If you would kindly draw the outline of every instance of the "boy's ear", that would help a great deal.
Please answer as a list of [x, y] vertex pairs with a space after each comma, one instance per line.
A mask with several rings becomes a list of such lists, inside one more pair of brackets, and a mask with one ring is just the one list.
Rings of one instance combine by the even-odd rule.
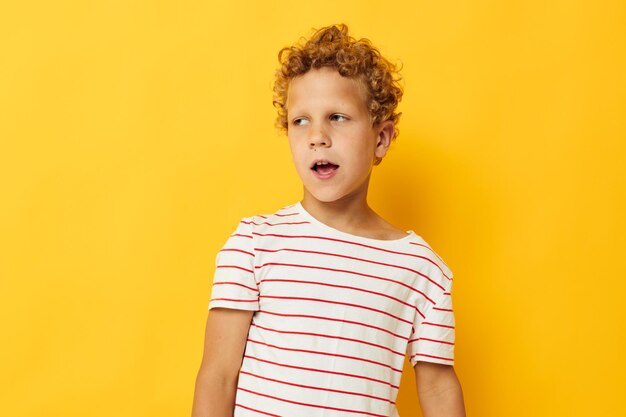
[[375, 152], [375, 156], [379, 158], [383, 158], [385, 156], [390, 145], [395, 132], [395, 125], [391, 120], [387, 120], [380, 123], [377, 130], [378, 131], [376, 147]]

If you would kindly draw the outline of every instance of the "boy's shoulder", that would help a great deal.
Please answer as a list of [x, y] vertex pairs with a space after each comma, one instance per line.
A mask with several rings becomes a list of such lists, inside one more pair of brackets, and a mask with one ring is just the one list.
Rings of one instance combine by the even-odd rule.
[[297, 203], [284, 205], [272, 212], [250, 214], [242, 218], [241, 221], [250, 225], [251, 228], [257, 229], [264, 226], [267, 228], [276, 225], [293, 224], [292, 220], [298, 218], [299, 214], [296, 209]]
[[410, 243], [412, 246], [415, 253], [419, 258], [422, 264], [427, 271], [434, 272], [443, 279], [443, 282], [452, 281], [453, 273], [450, 268], [442, 258], [431, 246], [426, 240], [419, 235], [416, 235], [415, 241]]

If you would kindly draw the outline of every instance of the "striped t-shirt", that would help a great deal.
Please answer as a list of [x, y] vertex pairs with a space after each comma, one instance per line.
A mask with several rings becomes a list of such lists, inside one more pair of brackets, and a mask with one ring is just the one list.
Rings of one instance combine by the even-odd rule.
[[222, 307], [254, 311], [239, 374], [234, 416], [329, 417], [362, 416], [397, 417], [396, 399], [406, 354], [412, 366], [421, 361], [453, 365], [455, 330], [451, 296], [452, 272], [426, 242], [411, 229], [404, 238], [393, 240], [381, 240], [357, 236], [331, 227], [316, 219], [298, 202], [281, 208], [274, 213], [243, 218], [217, 255], [209, 309]]

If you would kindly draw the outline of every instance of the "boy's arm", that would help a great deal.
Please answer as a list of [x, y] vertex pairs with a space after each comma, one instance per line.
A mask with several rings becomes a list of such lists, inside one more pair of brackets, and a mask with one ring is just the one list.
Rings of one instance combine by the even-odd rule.
[[414, 368], [416, 376], [417, 391], [423, 414], [424, 417], [466, 417], [462, 389], [453, 367], [449, 365], [434, 363], [423, 361], [418, 361]]
[[210, 310], [207, 320], [203, 358], [196, 380], [192, 413], [192, 417], [233, 417], [234, 407], [238, 375], [241, 365], [251, 320], [255, 311], [224, 308], [215, 308]]

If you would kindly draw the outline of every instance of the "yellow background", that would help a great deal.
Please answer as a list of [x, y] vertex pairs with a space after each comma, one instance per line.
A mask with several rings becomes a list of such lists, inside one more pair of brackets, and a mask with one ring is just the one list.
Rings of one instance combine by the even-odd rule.
[[[374, 170], [369, 203], [392, 223], [422, 235], [455, 271], [456, 369], [463, 386], [468, 416], [625, 416], [625, 269], [626, 13], [624, 1], [417, 1], [375, 2], [322, 0], [311, 2], [94, 1], [4, 1], [0, 7], [0, 295], [0, 405], [4, 416], [189, 416], [195, 375], [200, 360], [215, 254], [243, 216], [270, 212], [301, 199], [302, 191], [284, 138], [275, 130], [271, 88], [278, 50], [323, 25], [346, 21], [354, 36], [370, 38], [389, 59], [402, 62], [405, 91], [399, 137], [384, 162]], [[401, 417], [420, 416], [412, 370], [407, 364], [398, 401]]]

